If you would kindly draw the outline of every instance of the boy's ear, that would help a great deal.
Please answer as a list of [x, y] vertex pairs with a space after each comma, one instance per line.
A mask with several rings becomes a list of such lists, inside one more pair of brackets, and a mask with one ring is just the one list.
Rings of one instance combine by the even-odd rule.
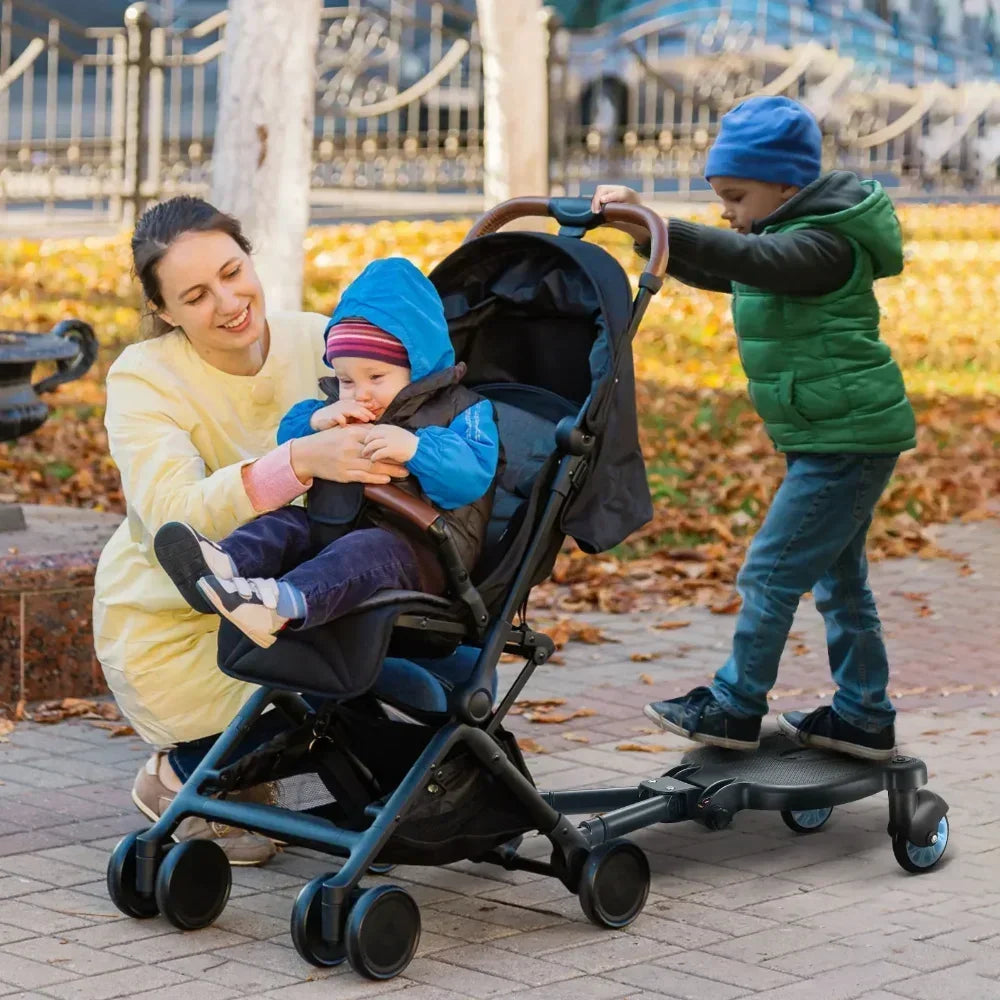
[[782, 184], [780, 188], [779, 194], [782, 204], [786, 202], [799, 192], [802, 188], [792, 185], [786, 185]]

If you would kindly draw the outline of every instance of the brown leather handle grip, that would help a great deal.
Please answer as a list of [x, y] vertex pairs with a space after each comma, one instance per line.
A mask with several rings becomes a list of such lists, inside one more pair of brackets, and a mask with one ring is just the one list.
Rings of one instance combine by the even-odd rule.
[[363, 490], [366, 499], [407, 520], [426, 532], [441, 516], [440, 512], [425, 502], [394, 485], [366, 485]]
[[[595, 213], [595, 217], [604, 220], [586, 228], [596, 228], [603, 224], [625, 223], [645, 229], [650, 235], [650, 256], [644, 272], [661, 281], [666, 273], [669, 252], [667, 223], [649, 207], [621, 202], [605, 204], [602, 213]], [[513, 220], [524, 217], [549, 217], [553, 215], [548, 198], [537, 196], [527, 196], [510, 199], [489, 210], [480, 217], [470, 230], [464, 242], [495, 232]]]

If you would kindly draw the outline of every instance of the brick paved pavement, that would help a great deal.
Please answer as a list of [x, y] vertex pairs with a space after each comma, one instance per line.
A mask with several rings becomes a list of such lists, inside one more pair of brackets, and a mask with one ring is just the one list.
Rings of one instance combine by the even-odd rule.
[[[80, 1000], [265, 997], [281, 1000], [382, 996], [432, 1000], [494, 996], [574, 1000], [657, 997], [774, 1000], [986, 1000], [1000, 996], [1000, 718], [995, 652], [1000, 648], [1000, 522], [944, 529], [941, 542], [968, 555], [969, 574], [957, 562], [904, 560], [874, 566], [873, 577], [889, 635], [903, 744], [928, 759], [932, 786], [950, 801], [954, 838], [947, 862], [927, 877], [907, 877], [891, 858], [883, 796], [838, 809], [822, 834], [798, 839], [772, 814], [743, 813], [728, 831], [712, 834], [690, 823], [647, 830], [633, 836], [649, 855], [655, 878], [646, 912], [625, 932], [600, 931], [586, 922], [575, 899], [554, 881], [467, 863], [444, 869], [399, 868], [390, 877], [413, 891], [424, 917], [421, 949], [404, 976], [388, 984], [370, 984], [346, 969], [316, 970], [302, 962], [289, 944], [288, 915], [294, 894], [307, 878], [329, 867], [310, 851], [288, 850], [263, 870], [235, 869], [232, 899], [213, 929], [178, 933], [160, 918], [136, 922], [120, 916], [107, 899], [103, 880], [107, 853], [121, 834], [142, 825], [129, 800], [129, 783], [145, 753], [135, 739], [114, 739], [86, 723], [19, 727], [0, 748], [0, 997]], [[625, 780], [662, 772], [679, 758], [682, 741], [649, 732], [639, 709], [650, 696], [677, 693], [708, 675], [725, 654], [733, 618], [687, 609], [634, 617], [593, 616], [615, 643], [569, 646], [558, 664], [537, 675], [526, 695], [566, 697], [568, 707], [596, 710], [559, 727], [514, 723], [544, 751], [529, 758], [540, 784], [552, 787]], [[819, 617], [805, 604], [781, 675], [777, 705], [810, 707], [828, 690]], [[670, 616], [692, 623], [673, 632], [650, 628]], [[651, 753], [618, 751], [624, 740], [663, 748]], [[633, 662], [633, 653], [654, 653], [651, 660]]]

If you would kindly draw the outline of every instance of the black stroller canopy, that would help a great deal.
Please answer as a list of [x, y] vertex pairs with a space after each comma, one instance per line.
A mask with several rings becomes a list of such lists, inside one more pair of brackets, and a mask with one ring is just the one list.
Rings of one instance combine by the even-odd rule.
[[630, 351], [625, 335], [631, 311], [631, 289], [622, 267], [600, 247], [575, 240], [535, 233], [502, 233], [483, 237], [457, 248], [430, 276], [442, 297], [457, 358], [468, 366], [467, 384], [513, 382], [547, 389], [580, 406], [593, 390], [595, 404], [601, 392], [601, 383], [611, 372], [615, 349]]
[[588, 475], [562, 514], [561, 528], [589, 553], [613, 548], [652, 517], [652, 506], [638, 438], [631, 336], [632, 295], [628, 279], [620, 265], [601, 247], [573, 239], [537, 233], [514, 232], [487, 235], [462, 245], [429, 275], [443, 300], [457, 359], [467, 364], [466, 383], [472, 387], [505, 382], [545, 389], [586, 410], [577, 426], [596, 437]]

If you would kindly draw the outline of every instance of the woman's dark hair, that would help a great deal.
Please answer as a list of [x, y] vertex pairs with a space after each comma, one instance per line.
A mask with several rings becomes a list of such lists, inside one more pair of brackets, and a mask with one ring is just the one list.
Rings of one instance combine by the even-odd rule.
[[200, 198], [182, 195], [150, 207], [142, 214], [135, 228], [131, 242], [134, 272], [141, 283], [146, 300], [151, 308], [147, 316], [152, 322], [151, 336], [159, 336], [172, 328], [156, 313], [165, 307], [156, 267], [175, 239], [187, 232], [221, 232], [231, 237], [246, 254], [251, 253], [251, 244], [243, 233], [240, 222], [234, 217], [221, 211]]

